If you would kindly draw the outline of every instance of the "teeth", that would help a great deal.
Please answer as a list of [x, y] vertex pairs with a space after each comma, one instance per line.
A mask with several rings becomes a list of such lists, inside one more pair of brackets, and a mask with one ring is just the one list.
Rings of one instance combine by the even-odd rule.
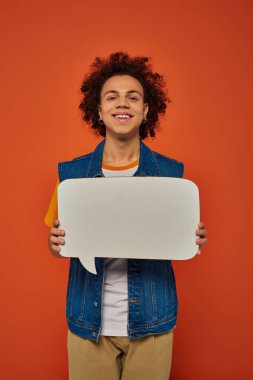
[[115, 118], [130, 118], [130, 116], [128, 115], [116, 115]]

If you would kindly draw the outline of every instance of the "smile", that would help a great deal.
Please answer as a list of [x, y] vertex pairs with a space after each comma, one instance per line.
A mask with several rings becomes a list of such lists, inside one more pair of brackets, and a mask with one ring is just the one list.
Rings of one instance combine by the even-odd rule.
[[113, 118], [120, 119], [129, 119], [133, 116], [129, 114], [115, 114], [111, 116], [115, 117]]

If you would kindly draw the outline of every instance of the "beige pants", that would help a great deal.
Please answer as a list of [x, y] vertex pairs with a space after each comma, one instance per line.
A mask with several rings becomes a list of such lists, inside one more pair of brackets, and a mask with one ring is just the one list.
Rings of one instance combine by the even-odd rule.
[[68, 348], [69, 370], [69, 380], [164, 380], [168, 380], [171, 366], [173, 335], [173, 330], [159, 335], [151, 335], [132, 341], [127, 337], [100, 336], [98, 343], [87, 339], [81, 338], [68, 330]]

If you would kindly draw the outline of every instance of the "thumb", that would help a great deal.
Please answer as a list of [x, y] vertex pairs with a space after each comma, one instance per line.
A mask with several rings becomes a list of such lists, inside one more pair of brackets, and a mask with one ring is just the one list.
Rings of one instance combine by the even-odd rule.
[[58, 227], [60, 225], [60, 221], [57, 219], [55, 219], [54, 222], [54, 227]]

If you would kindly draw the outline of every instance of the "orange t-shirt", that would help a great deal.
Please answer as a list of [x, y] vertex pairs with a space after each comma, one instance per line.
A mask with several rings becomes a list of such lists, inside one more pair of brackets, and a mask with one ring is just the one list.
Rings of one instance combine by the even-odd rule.
[[[58, 205], [57, 192], [57, 188], [60, 182], [59, 180], [58, 180], [54, 189], [52, 197], [47, 211], [45, 216], [44, 221], [47, 226], [52, 227], [54, 223], [54, 220], [58, 218]], [[136, 160], [130, 164], [122, 166], [113, 166], [102, 163], [102, 169], [108, 170], [111, 171], [120, 171], [130, 169], [138, 165], [140, 160]]]

